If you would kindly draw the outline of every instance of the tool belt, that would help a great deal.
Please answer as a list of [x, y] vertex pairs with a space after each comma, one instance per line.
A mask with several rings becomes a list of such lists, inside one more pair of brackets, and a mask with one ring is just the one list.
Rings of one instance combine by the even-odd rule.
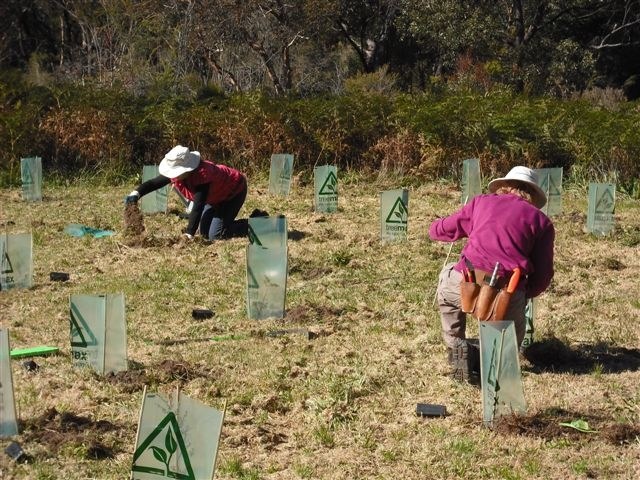
[[460, 285], [462, 311], [470, 314], [479, 321], [498, 321], [504, 319], [508, 308], [512, 293], [507, 292], [506, 286], [509, 280], [509, 276], [499, 277], [495, 286], [490, 286], [488, 281], [492, 274], [479, 270], [475, 270], [476, 282], [462, 281]]

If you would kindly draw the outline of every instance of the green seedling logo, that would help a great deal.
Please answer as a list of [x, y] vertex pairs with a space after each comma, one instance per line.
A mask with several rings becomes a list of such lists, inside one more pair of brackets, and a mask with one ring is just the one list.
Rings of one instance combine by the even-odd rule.
[[550, 174], [545, 174], [540, 184], [540, 188], [549, 196], [561, 195], [561, 192], [555, 181]]
[[31, 170], [28, 166], [24, 166], [21, 173], [22, 173], [22, 181], [23, 185], [28, 186], [34, 184], [33, 177]]
[[14, 271], [9, 257], [7, 252], [3, 250], [2, 261], [2, 265], [0, 271], [1, 274], [6, 274], [13, 273]]
[[[190, 461], [188, 453], [174, 412], [169, 412], [165, 417], [136, 450], [134, 454], [133, 461], [132, 471], [148, 473], [181, 480], [196, 480]], [[151, 450], [154, 459], [164, 466], [161, 468], [154, 466], [136, 464], [136, 462], [147, 449]], [[172, 458], [178, 450], [183, 460], [187, 474], [172, 471], [169, 465]], [[164, 441], [162, 446], [152, 445], [152, 443], [166, 428], [166, 432], [164, 436]]]
[[495, 414], [495, 410], [497, 406], [499, 399], [498, 393], [500, 390], [498, 375], [498, 364], [500, 359], [497, 355], [497, 339], [494, 339], [492, 347], [491, 358], [489, 364], [489, 370], [487, 374], [487, 384], [491, 387], [488, 392], [488, 397], [491, 403], [493, 413]]
[[72, 303], [70, 310], [70, 326], [71, 346], [74, 347], [86, 348], [90, 346], [95, 346], [98, 344], [97, 339], [80, 312], [76, 305]]
[[329, 172], [325, 181], [321, 187], [318, 193], [320, 195], [337, 195], [337, 177], [333, 172]]
[[408, 217], [408, 209], [401, 197], [398, 197], [393, 206], [389, 214], [386, 219], [386, 223], [395, 223], [406, 224]]
[[288, 158], [285, 158], [282, 165], [281, 171], [280, 178], [284, 180], [289, 180], [291, 176], [291, 171], [292, 169]]
[[615, 201], [611, 192], [610, 189], [606, 188], [598, 200], [596, 206], [595, 213], [599, 214], [606, 213], [612, 213]]

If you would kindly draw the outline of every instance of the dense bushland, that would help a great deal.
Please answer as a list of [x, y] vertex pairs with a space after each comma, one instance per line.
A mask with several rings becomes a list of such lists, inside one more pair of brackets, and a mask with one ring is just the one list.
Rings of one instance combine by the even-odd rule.
[[298, 168], [326, 163], [369, 171], [383, 170], [425, 178], [456, 177], [461, 158], [479, 157], [486, 173], [504, 172], [511, 164], [522, 163], [536, 167], [564, 167], [569, 177], [600, 179], [616, 174], [619, 185], [635, 195], [639, 194], [640, 161], [640, 111], [636, 102], [595, 101], [579, 99], [572, 100], [516, 95], [503, 88], [482, 93], [466, 85], [446, 86], [415, 94], [399, 93], [380, 81], [379, 74], [362, 75], [346, 82], [344, 93], [303, 98], [275, 97], [259, 92], [225, 95], [216, 90], [203, 90], [191, 99], [162, 93], [151, 96], [135, 96], [122, 89], [72, 85], [30, 86], [19, 75], [5, 72], [0, 79], [0, 181], [5, 185], [19, 183], [19, 158], [36, 155], [42, 157], [45, 171], [66, 176], [86, 174], [110, 183], [138, 171], [141, 165], [157, 163], [171, 146], [180, 143], [201, 151], [204, 156], [251, 171], [264, 169], [272, 152], [294, 152]]

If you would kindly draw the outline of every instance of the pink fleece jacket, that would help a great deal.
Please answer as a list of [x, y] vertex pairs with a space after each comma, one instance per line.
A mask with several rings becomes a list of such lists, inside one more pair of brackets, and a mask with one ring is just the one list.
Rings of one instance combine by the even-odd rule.
[[548, 287], [554, 275], [553, 264], [555, 229], [549, 218], [537, 208], [518, 196], [511, 194], [488, 194], [476, 196], [458, 211], [447, 217], [434, 220], [429, 229], [430, 238], [441, 241], [452, 242], [468, 236], [468, 241], [462, 250], [460, 258], [454, 269], [461, 272], [465, 269], [465, 257], [478, 269], [491, 273], [497, 261], [501, 264], [500, 275], [511, 272], [515, 267], [520, 267], [522, 273], [527, 275], [526, 281], [521, 280], [519, 288], [524, 288], [527, 298], [536, 297]]

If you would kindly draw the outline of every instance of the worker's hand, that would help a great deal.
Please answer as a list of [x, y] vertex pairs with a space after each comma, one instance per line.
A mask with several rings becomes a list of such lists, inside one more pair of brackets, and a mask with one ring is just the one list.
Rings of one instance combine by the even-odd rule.
[[139, 193], [138, 192], [134, 190], [125, 198], [125, 205], [133, 204], [137, 203], [140, 197]]

